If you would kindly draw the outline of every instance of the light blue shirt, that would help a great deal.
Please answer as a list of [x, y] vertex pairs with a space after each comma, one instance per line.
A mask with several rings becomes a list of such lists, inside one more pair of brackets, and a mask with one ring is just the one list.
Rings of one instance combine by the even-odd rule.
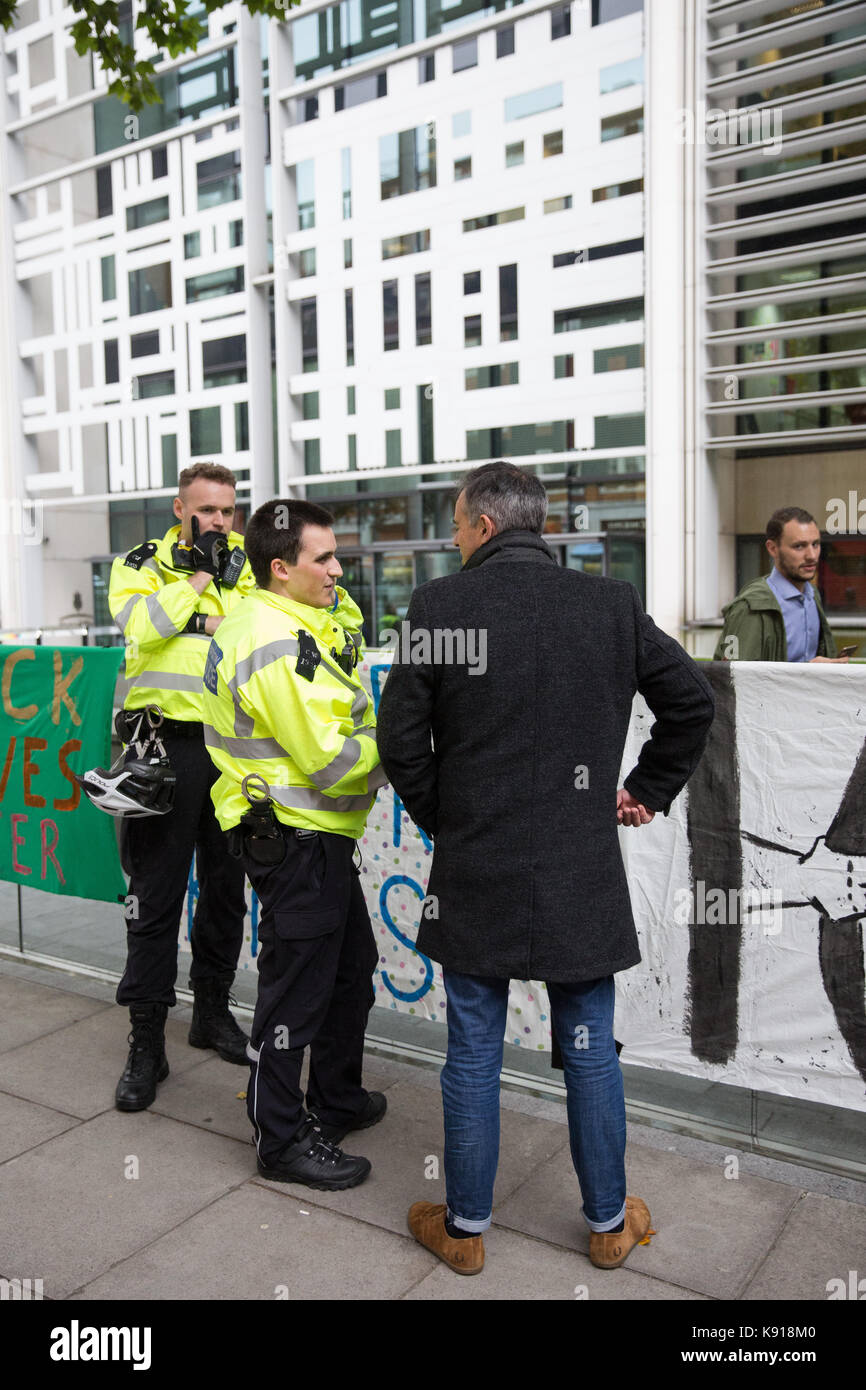
[[766, 581], [780, 603], [784, 620], [787, 643], [787, 661], [792, 662], [808, 662], [816, 655], [820, 633], [820, 621], [811, 583], [807, 582], [802, 593], [774, 566]]

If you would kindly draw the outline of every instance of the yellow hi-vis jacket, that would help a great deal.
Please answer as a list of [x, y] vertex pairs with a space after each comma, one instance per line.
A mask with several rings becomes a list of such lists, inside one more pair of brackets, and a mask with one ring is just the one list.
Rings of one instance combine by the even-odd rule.
[[[108, 601], [112, 616], [124, 635], [126, 646], [125, 679], [121, 677], [125, 709], [136, 709], [156, 703], [167, 717], [182, 721], [202, 721], [202, 682], [210, 639], [208, 635], [182, 631], [194, 612], [226, 617], [256, 586], [248, 559], [234, 588], [219, 588], [212, 579], [200, 596], [187, 580], [191, 571], [177, 569], [172, 560], [172, 546], [179, 540], [181, 527], [172, 527], [161, 540], [147, 541], [112, 563]], [[231, 547], [244, 544], [242, 536], [232, 531], [227, 537]]]
[[[203, 715], [205, 743], [221, 775], [211, 793], [219, 823], [224, 831], [237, 824], [250, 805], [240, 789], [245, 774], [258, 773], [267, 782], [277, 819], [293, 827], [334, 832], [354, 839], [362, 834], [378, 788], [387, 783], [376, 746], [374, 709], [355, 668], [348, 676], [331, 654], [332, 648], [341, 654], [348, 637], [362, 649], [360, 609], [339, 585], [334, 608], [312, 607], [260, 588], [220, 626], [210, 646], [204, 680]], [[316, 644], [312, 662], [300, 662], [310, 678], [296, 668], [305, 651], [311, 651], [310, 639]]]

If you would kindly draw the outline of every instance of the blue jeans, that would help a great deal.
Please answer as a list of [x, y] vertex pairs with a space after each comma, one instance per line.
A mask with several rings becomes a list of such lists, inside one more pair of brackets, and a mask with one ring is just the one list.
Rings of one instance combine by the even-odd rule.
[[[509, 980], [471, 976], [444, 970], [444, 983], [447, 996], [448, 1045], [446, 1062], [441, 1074], [444, 1117], [446, 1194], [449, 1218], [456, 1227], [479, 1234], [491, 1223], [493, 1190], [498, 1161], [500, 1116], [499, 1099]], [[571, 1153], [583, 1200], [583, 1216], [592, 1231], [603, 1232], [617, 1227], [624, 1218], [626, 1193], [624, 1160], [626, 1131], [622, 1075], [613, 1037], [614, 979], [610, 977], [570, 985], [548, 984], [552, 1023], [564, 1061]]]

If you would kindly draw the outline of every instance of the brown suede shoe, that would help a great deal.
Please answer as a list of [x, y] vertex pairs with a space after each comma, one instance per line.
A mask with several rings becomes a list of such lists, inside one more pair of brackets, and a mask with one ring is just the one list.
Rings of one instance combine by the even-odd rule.
[[626, 1207], [623, 1232], [591, 1233], [589, 1251], [591, 1263], [600, 1268], [611, 1269], [622, 1265], [633, 1247], [650, 1233], [650, 1213], [645, 1203], [640, 1198], [628, 1196], [626, 1200]]
[[408, 1226], [415, 1239], [437, 1256], [455, 1272], [462, 1275], [472, 1275], [480, 1273], [484, 1264], [484, 1254], [483, 1237], [479, 1235], [458, 1240], [448, 1235], [445, 1225], [446, 1206], [442, 1203], [437, 1205], [423, 1201], [414, 1203], [408, 1212]]

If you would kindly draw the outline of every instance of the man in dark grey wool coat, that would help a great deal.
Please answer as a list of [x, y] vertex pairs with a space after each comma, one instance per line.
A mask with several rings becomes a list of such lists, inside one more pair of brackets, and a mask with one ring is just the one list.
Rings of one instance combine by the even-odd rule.
[[[699, 762], [715, 709], [710, 687], [688, 655], [644, 613], [637, 591], [628, 582], [587, 576], [560, 566], [541, 537], [548, 505], [542, 482], [512, 464], [498, 461], [470, 471], [455, 504], [454, 533], [464, 563], [459, 573], [423, 584], [412, 597], [378, 713], [377, 738], [382, 764], [412, 819], [434, 840], [434, 855], [417, 948], [444, 966], [449, 1046], [441, 1077], [445, 1135], [446, 1206], [417, 1202], [408, 1212], [411, 1233], [459, 1274], [477, 1274], [484, 1264], [483, 1233], [490, 1224], [499, 1142], [499, 1089], [509, 979], [546, 981], [553, 1027], [564, 1063], [571, 1150], [590, 1233], [590, 1259], [601, 1268], [616, 1268], [651, 1228], [646, 1203], [626, 1194], [624, 1088], [613, 1036], [614, 975], [641, 960], [616, 826], [643, 826], [669, 807]], [[635, 690], [643, 694], [657, 721], [622, 789], [617, 784]]]

